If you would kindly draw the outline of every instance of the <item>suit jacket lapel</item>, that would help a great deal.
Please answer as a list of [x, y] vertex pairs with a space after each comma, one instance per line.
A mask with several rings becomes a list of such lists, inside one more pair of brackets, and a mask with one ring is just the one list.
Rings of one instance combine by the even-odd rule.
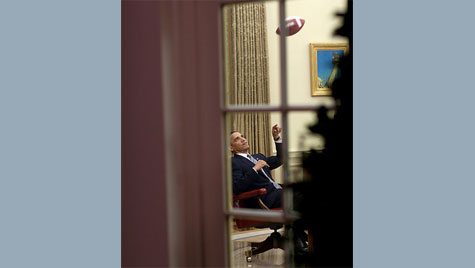
[[233, 157], [238, 157], [238, 159], [239, 159], [248, 166], [252, 168], [254, 165], [249, 159], [240, 155], [236, 155]]

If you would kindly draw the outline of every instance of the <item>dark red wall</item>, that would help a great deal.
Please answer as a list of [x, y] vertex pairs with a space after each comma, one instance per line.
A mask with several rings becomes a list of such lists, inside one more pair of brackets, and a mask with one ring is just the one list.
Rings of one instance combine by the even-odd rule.
[[158, 3], [149, 1], [122, 1], [122, 175], [122, 267], [168, 267], [166, 211], [165, 164], [163, 140], [162, 97], [161, 83], [159, 19], [158, 14]]

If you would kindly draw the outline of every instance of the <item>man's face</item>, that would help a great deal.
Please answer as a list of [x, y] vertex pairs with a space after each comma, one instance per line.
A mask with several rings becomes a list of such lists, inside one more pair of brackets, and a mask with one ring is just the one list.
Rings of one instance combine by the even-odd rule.
[[230, 147], [232, 152], [235, 153], [247, 153], [249, 146], [247, 140], [241, 133], [237, 132], [233, 132], [231, 135], [230, 139], [231, 145]]

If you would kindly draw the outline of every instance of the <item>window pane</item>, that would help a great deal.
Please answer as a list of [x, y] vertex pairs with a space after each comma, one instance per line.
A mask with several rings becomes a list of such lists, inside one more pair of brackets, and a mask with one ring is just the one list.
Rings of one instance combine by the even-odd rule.
[[[289, 112], [288, 115], [289, 137], [289, 166], [288, 164], [289, 172], [289, 180], [291, 183], [302, 182], [309, 179], [302, 166], [303, 160], [310, 150], [322, 150], [324, 147], [324, 138], [320, 135], [311, 132], [310, 127], [314, 125], [317, 121], [317, 115], [315, 111], [307, 111], [303, 112]], [[328, 112], [329, 115], [332, 115], [332, 112]]]
[[280, 101], [280, 79], [279, 40], [275, 38], [275, 31], [278, 24], [278, 1], [267, 1], [265, 2], [252, 2], [224, 5], [223, 10], [223, 35], [225, 98], [225, 105], [278, 105]]
[[276, 238], [276, 240], [281, 239], [285, 236], [285, 230], [283, 225], [276, 224], [272, 226], [275, 230], [270, 228], [238, 227], [238, 225], [245, 225], [246, 221], [242, 219], [235, 219], [233, 222], [233, 230], [231, 238], [231, 242], [233, 267], [284, 267], [285, 259], [285, 251], [279, 248], [274, 248], [260, 254], [252, 255], [252, 251], [255, 250], [255, 243], [260, 243], [271, 237]]
[[[282, 125], [277, 112], [239, 112], [235, 113], [228, 113], [226, 117], [226, 139], [228, 143], [227, 151], [228, 155], [227, 159], [228, 171], [227, 183], [229, 194], [228, 200], [232, 203], [232, 211], [236, 213], [247, 209], [246, 213], [255, 213], [250, 217], [244, 218], [237, 215], [232, 222], [232, 227], [230, 231], [232, 254], [231, 258], [236, 268], [247, 264], [246, 258], [250, 256], [250, 251], [253, 247], [251, 242], [264, 242], [268, 237], [267, 243], [274, 245], [273, 239], [280, 241], [281, 247], [284, 247], [284, 238], [286, 234], [284, 230], [284, 213], [282, 209], [283, 193], [282, 179], [278, 172], [284, 168], [278, 156], [282, 155], [282, 141], [287, 142], [282, 132], [276, 135], [282, 138], [276, 142], [272, 133], [273, 125], [276, 129]], [[252, 256], [252, 265], [277, 266], [284, 264], [285, 253], [280, 247]], [[256, 168], [258, 161], [264, 161], [270, 166], [262, 166], [262, 168]], [[254, 192], [256, 193], [249, 198], [235, 199], [240, 196]], [[251, 160], [246, 157], [248, 153], [252, 156]]]
[[[298, 32], [286, 38], [287, 64], [287, 76], [288, 80], [287, 101], [289, 105], [316, 105], [321, 104], [333, 105], [333, 99], [328, 96], [332, 93], [327, 89], [337, 74], [330, 77], [331, 72], [333, 68], [332, 59], [332, 52], [340, 53], [343, 51], [332, 51], [333, 47], [329, 47], [330, 51], [328, 51], [318, 60], [323, 60], [325, 56], [330, 56], [329, 59], [325, 58], [324, 63], [318, 66], [318, 75], [316, 68], [316, 62], [311, 61], [317, 57], [312, 58], [310, 55], [310, 44], [324, 44], [322, 45], [334, 44], [336, 49], [341, 49], [335, 45], [348, 45], [347, 38], [334, 35], [335, 30], [341, 26], [343, 22], [343, 18], [335, 15], [338, 13], [342, 13], [346, 12], [347, 6], [346, 0], [293, 0], [286, 2], [286, 18], [298, 17], [297, 21], [290, 21], [289, 23], [295, 23], [292, 29], [298, 29], [298, 23], [303, 24]], [[312, 74], [319, 89], [312, 95]]]
[[[230, 194], [239, 194], [243, 192], [260, 188], [256, 186], [266, 186], [266, 182], [274, 181], [277, 184], [283, 184], [282, 170], [286, 167], [283, 164], [283, 142], [287, 142], [287, 138], [283, 135], [281, 117], [278, 112], [237, 112], [235, 113], [228, 113], [226, 117], [226, 126], [225, 139], [227, 142], [226, 147], [228, 170], [228, 182]], [[250, 182], [258, 177], [254, 177], [244, 180], [244, 176], [249, 177], [245, 172], [248, 171], [256, 165], [253, 161], [255, 162], [261, 160], [266, 161], [267, 166], [263, 166], [264, 174], [262, 175], [270, 178], [255, 185]], [[278, 128], [281, 134], [277, 134], [281, 139], [276, 142], [273, 137], [273, 128]], [[253, 159], [246, 159], [242, 161], [237, 161], [244, 159], [240, 156], [250, 154]], [[234, 163], [235, 170], [232, 174], [232, 163]], [[241, 178], [242, 184], [238, 183]], [[232, 186], [234, 182], [234, 190]], [[249, 169], [241, 170], [245, 168]]]

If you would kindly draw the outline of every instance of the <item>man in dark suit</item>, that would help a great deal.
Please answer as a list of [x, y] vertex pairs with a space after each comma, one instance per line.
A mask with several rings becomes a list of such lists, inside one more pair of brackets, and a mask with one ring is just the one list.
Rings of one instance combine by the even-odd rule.
[[[282, 206], [282, 187], [274, 181], [271, 175], [270, 170], [277, 168], [282, 165], [282, 156], [281, 152], [282, 144], [282, 140], [280, 134], [282, 130], [277, 124], [272, 127], [272, 134], [276, 144], [277, 156], [273, 156], [267, 157], [262, 154], [248, 154], [249, 149], [249, 145], [244, 135], [236, 131], [232, 131], [230, 138], [231, 145], [230, 148], [234, 156], [232, 159], [232, 173], [233, 193], [236, 195], [248, 191], [263, 188], [267, 189], [267, 194], [260, 198], [268, 208], [276, 208]], [[256, 200], [251, 200], [246, 205], [253, 207], [259, 207]]]
[[[262, 154], [248, 154], [249, 149], [249, 145], [246, 138], [240, 132], [232, 131], [230, 138], [230, 149], [234, 155], [232, 159], [232, 174], [233, 194], [236, 195], [245, 192], [261, 188], [265, 188], [267, 191], [266, 195], [260, 196], [261, 199], [268, 208], [277, 208], [282, 207], [282, 187], [273, 180], [270, 171], [282, 165], [282, 141], [280, 134], [282, 130], [277, 124], [272, 127], [272, 134], [276, 145], [277, 155], [268, 157]], [[300, 252], [308, 252], [307, 240], [307, 236], [304, 231], [303, 223], [299, 220], [294, 222], [293, 227], [295, 234], [296, 249]], [[246, 203], [246, 207], [251, 207], [258, 208], [260, 207], [256, 199], [251, 199]], [[294, 207], [298, 207], [302, 196], [294, 190]]]

